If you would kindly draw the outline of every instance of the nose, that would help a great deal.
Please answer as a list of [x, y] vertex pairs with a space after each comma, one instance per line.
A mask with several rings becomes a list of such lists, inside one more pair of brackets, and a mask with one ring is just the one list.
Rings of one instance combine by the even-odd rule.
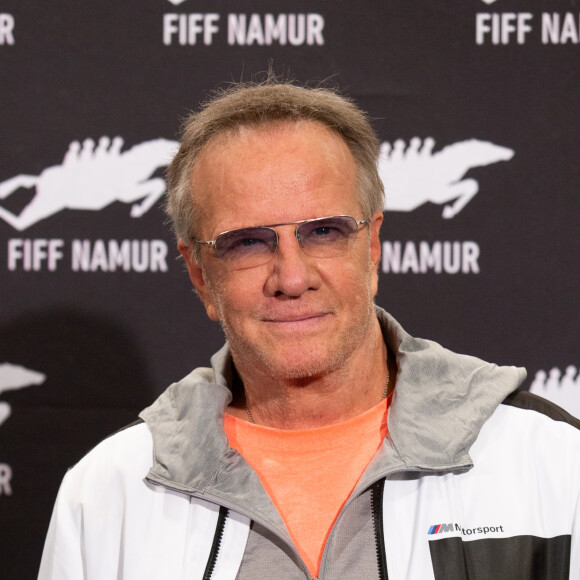
[[309, 257], [304, 253], [297, 240], [294, 227], [278, 228], [278, 246], [271, 262], [268, 276], [265, 287], [267, 295], [272, 296], [286, 295], [292, 297], [299, 297], [307, 291], [318, 288], [320, 284], [320, 279], [314, 263], [314, 259]]

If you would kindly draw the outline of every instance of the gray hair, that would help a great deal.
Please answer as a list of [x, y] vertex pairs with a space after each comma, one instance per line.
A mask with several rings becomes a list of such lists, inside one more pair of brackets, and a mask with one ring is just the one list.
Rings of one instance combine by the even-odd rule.
[[384, 190], [377, 168], [380, 143], [370, 124], [367, 115], [349, 99], [328, 88], [305, 88], [270, 77], [263, 83], [237, 83], [229, 86], [204, 103], [199, 111], [191, 114], [184, 122], [180, 148], [167, 170], [167, 196], [166, 211], [171, 220], [176, 237], [188, 243], [196, 239], [199, 209], [196, 205], [191, 183], [193, 167], [197, 156], [213, 138], [246, 126], [258, 126], [279, 121], [297, 122], [310, 120], [320, 122], [338, 134], [347, 144], [357, 167], [357, 187], [361, 208], [365, 218], [370, 218], [374, 212], [384, 210]]

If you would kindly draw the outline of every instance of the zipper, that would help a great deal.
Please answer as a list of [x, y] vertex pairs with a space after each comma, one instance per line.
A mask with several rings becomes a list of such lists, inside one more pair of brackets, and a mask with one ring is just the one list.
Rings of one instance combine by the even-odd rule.
[[[424, 472], [429, 473], [430, 470], [423, 468], [406, 466], [402, 468], [399, 467], [389, 470], [378, 479], [370, 478], [356, 494], [351, 496], [343, 506], [326, 541], [322, 557], [320, 569], [321, 575], [326, 568], [327, 549], [338, 522], [344, 515], [349, 505], [369, 489], [371, 493], [371, 520], [378, 520], [379, 529], [383, 539], [380, 545], [384, 547], [384, 541], [383, 520], [380, 511], [384, 493], [384, 484], [386, 478], [398, 473], [411, 472]], [[380, 580], [388, 580], [388, 575], [386, 561], [386, 555], [382, 548], [383, 559], [382, 563], [378, 563], [379, 568]], [[373, 507], [373, 489], [377, 488], [380, 498], [378, 502], [377, 513], [375, 518]], [[458, 467], [459, 471], [467, 470], [467, 468]], [[372, 528], [377, 529], [376, 524]], [[377, 550], [377, 558], [380, 553]]]
[[[247, 510], [232, 502], [227, 502], [221, 497], [210, 494], [200, 494], [193, 491], [176, 486], [164, 481], [160, 481], [146, 476], [146, 481], [153, 485], [163, 487], [170, 490], [206, 501], [220, 506], [220, 511], [218, 517], [218, 525], [222, 509], [227, 513], [230, 509], [265, 527], [283, 541], [296, 556], [302, 567], [306, 579], [313, 580], [303, 560], [298, 551], [292, 542], [288, 542], [284, 537], [282, 532], [255, 513]], [[214, 535], [214, 544], [217, 541]], [[205, 574], [202, 580], [206, 580]], [[224, 527], [225, 525], [225, 516], [224, 518]], [[218, 528], [215, 529], [217, 534]]]
[[375, 545], [378, 569], [379, 577], [380, 580], [388, 580], [388, 575], [386, 557], [382, 511], [385, 477], [375, 483], [371, 489], [371, 507], [375, 541]]
[[217, 560], [224, 531], [226, 520], [229, 510], [223, 506], [220, 506], [218, 516], [218, 520], [210, 553], [204, 574], [201, 580], [210, 580], [216, 565]]
[[[387, 475], [383, 475], [379, 480], [369, 481], [365, 488], [359, 491], [356, 495], [349, 498], [342, 508], [330, 533], [332, 534], [337, 522], [343, 515], [350, 503], [367, 490], [371, 489], [371, 502], [373, 507], [374, 488], [376, 488], [380, 497], [378, 501], [377, 515], [372, 514], [373, 523], [378, 522], [374, 525], [376, 541], [377, 526], [382, 539], [380, 544], [381, 550], [377, 548], [377, 552], [380, 580], [388, 580], [388, 576], [384, 546], [384, 534], [382, 518], [380, 513], [384, 491], [384, 483], [387, 476], [403, 472], [434, 473], [441, 470], [405, 466], [403, 469], [397, 468], [388, 471]], [[281, 532], [256, 514], [252, 513], [232, 502], [226, 502], [220, 497], [209, 494], [201, 495], [190, 490], [178, 486], [172, 485], [167, 481], [160, 481], [146, 476], [146, 481], [153, 485], [158, 486], [220, 505], [220, 516], [223, 508], [226, 514], [229, 510], [224, 504], [229, 504], [231, 509], [262, 525], [283, 541], [298, 558], [307, 579], [316, 580], [311, 577], [305, 564], [293, 543], [286, 541]], [[327, 548], [330, 539], [330, 535], [324, 549], [320, 569], [321, 574], [326, 566]], [[468, 471], [473, 465], [459, 465], [456, 470], [460, 472]], [[209, 576], [204, 576], [202, 580], [209, 580]]]

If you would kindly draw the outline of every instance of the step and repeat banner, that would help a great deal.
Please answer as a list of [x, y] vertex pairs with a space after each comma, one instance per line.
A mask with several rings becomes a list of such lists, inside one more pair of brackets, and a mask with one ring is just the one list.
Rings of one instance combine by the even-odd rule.
[[318, 0], [126, 0], [122, 1], [0, 0], [0, 577], [14, 579], [35, 578], [56, 491], [66, 470], [101, 439], [131, 421], [171, 383], [208, 360], [224, 341], [219, 327], [209, 321], [191, 286], [162, 212], [165, 167], [176, 148], [181, 119], [220, 84], [249, 79], [273, 66], [278, 73], [298, 80], [337, 86], [369, 112], [382, 143], [380, 170], [387, 192], [378, 303], [395, 315], [409, 332], [497, 363], [525, 366], [529, 372], [525, 388], [552, 399], [580, 417], [579, 289], [580, 141], [580, 4], [575, 0], [364, 0], [349, 3]]

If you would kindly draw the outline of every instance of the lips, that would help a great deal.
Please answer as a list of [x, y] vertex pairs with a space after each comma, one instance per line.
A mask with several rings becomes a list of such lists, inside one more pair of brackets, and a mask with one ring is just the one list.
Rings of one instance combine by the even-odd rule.
[[324, 316], [324, 313], [316, 313], [314, 314], [309, 314], [291, 315], [272, 318], [265, 319], [270, 322], [296, 322], [305, 320], [313, 318], [318, 318]]
[[305, 326], [311, 324], [315, 324], [321, 321], [328, 316], [329, 313], [323, 312], [310, 312], [306, 313], [297, 313], [281, 314], [265, 317], [263, 321], [274, 325], [287, 326]]

